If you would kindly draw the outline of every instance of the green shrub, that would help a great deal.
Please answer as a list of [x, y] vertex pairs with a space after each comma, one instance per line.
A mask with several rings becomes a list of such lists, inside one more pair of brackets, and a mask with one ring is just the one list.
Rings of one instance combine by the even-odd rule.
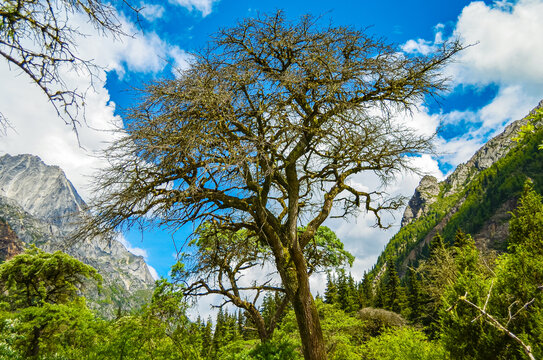
[[424, 333], [411, 327], [401, 327], [399, 328], [386, 330], [382, 335], [371, 339], [363, 345], [363, 359], [374, 360], [442, 360], [451, 358], [440, 343], [428, 340]]

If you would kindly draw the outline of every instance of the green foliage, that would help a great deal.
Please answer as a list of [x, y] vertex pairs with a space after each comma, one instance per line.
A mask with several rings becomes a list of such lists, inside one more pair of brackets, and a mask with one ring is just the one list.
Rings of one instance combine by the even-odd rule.
[[27, 251], [0, 265], [0, 284], [1, 288], [0, 299], [7, 302], [12, 310], [47, 304], [62, 304], [78, 299], [78, 293], [85, 283], [85, 278], [101, 281], [101, 276], [91, 267], [62, 252], [58, 251], [52, 254], [43, 251], [32, 245]]
[[400, 231], [391, 238], [385, 249], [378, 259], [376, 265], [372, 271], [374, 276], [388, 259], [393, 259], [397, 264], [402, 262], [405, 257], [414, 249], [419, 245], [420, 241], [424, 239], [428, 234], [445, 216], [460, 197], [458, 193], [445, 196], [445, 186], [442, 186], [440, 193], [436, 202], [430, 205], [429, 209], [426, 215], [415, 220], [400, 229]]
[[362, 346], [362, 359], [373, 360], [395, 360], [399, 359], [406, 360], [440, 360], [449, 359], [448, 352], [437, 342], [429, 341], [422, 331], [409, 327], [399, 327], [401, 328], [391, 329], [377, 337], [371, 339]]
[[[540, 123], [543, 118], [543, 108], [538, 108], [531, 114], [527, 118], [528, 122], [520, 128], [517, 135], [511, 139], [516, 142], [521, 143], [531, 134], [535, 133], [536, 127], [534, 125]], [[543, 148], [543, 142], [538, 147], [541, 151]]]
[[441, 340], [454, 358], [471, 359], [522, 359], [526, 357], [522, 344], [508, 333], [512, 333], [531, 347], [533, 354], [536, 358], [543, 356], [543, 324], [543, 295], [540, 289], [543, 282], [543, 243], [540, 239], [543, 221], [543, 205], [541, 197], [533, 189], [532, 183], [528, 181], [525, 185], [523, 194], [510, 222], [509, 253], [502, 255], [496, 262], [495, 269], [491, 269], [492, 261], [484, 260], [475, 247], [471, 237], [461, 232], [457, 232], [455, 247], [451, 248], [454, 259], [454, 280], [446, 285], [442, 296], [443, 304], [440, 312]]
[[259, 360], [295, 360], [302, 359], [299, 353], [298, 354], [295, 350], [296, 345], [291, 342], [285, 341], [271, 341], [258, 344], [249, 354], [252, 359]]
[[408, 307], [409, 311], [408, 316], [411, 321], [419, 321], [423, 315], [423, 311], [424, 299], [421, 281], [417, 272], [413, 268], [409, 268], [409, 271], [407, 277], [407, 295]]
[[[504, 255], [499, 259], [496, 269], [496, 280], [495, 293], [492, 299], [492, 310], [510, 330], [531, 346], [536, 358], [543, 358], [543, 295], [541, 288], [543, 284], [543, 198], [533, 190], [533, 182], [527, 181], [517, 209], [513, 212], [510, 224], [509, 249], [510, 253]], [[506, 340], [510, 347], [503, 350], [504, 355], [511, 359], [521, 358], [525, 355], [520, 351], [520, 347], [509, 339]]]
[[385, 309], [393, 311], [397, 313], [401, 313], [406, 301], [404, 289], [401, 285], [394, 261], [390, 258], [387, 262], [387, 266], [381, 286], [382, 286], [383, 306]]
[[532, 181], [528, 180], [525, 184], [523, 192], [523, 196], [519, 199], [518, 208], [512, 215], [510, 222], [509, 250], [514, 253], [518, 247], [522, 247], [536, 255], [543, 255], [543, 203], [541, 195], [537, 194], [534, 189]]
[[[347, 265], [352, 266], [354, 260], [354, 256], [344, 249], [344, 245], [332, 230], [325, 226], [320, 226], [317, 230], [313, 241], [308, 244], [304, 250], [307, 260], [310, 273], [319, 270], [339, 269]], [[298, 231], [302, 232], [306, 231], [305, 227], [301, 227]]]
[[476, 233], [485, 222], [501, 204], [510, 199], [521, 195], [526, 178], [531, 178], [534, 182], [534, 187], [540, 190], [543, 186], [543, 174], [540, 167], [543, 162], [543, 153], [536, 148], [543, 138], [543, 128], [528, 136], [505, 156], [499, 160], [489, 168], [481, 172], [468, 186], [462, 193], [467, 197], [459, 210], [451, 217], [443, 231], [444, 238], [450, 242], [459, 228], [469, 233]]
[[[356, 359], [360, 358], [360, 347], [367, 336], [367, 332], [365, 328], [365, 323], [355, 314], [349, 314], [340, 309], [337, 304], [333, 305], [327, 304], [317, 299], [316, 301], [324, 337], [327, 347], [328, 359], [340, 360]], [[280, 327], [274, 335], [274, 339], [288, 340], [296, 344], [299, 352], [301, 348], [296, 320], [293, 311], [288, 311]]]
[[86, 307], [85, 299], [78, 294], [84, 283], [86, 277], [100, 282], [101, 278], [94, 268], [84, 264], [68, 255], [58, 251], [52, 254], [44, 252], [33, 245], [27, 251], [0, 265], [0, 285], [2, 290], [0, 298], [3, 302], [5, 310], [2, 315], [3, 323], [2, 332], [6, 339], [14, 339], [9, 343], [4, 344], [28, 358], [37, 358], [41, 355], [61, 352], [64, 348], [77, 347], [83, 344], [93, 344], [95, 335], [92, 327], [94, 316]]

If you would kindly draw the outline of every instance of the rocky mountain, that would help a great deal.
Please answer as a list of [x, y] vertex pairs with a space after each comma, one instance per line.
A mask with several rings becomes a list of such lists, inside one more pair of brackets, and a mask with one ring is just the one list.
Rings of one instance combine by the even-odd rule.
[[130, 253], [120, 242], [114, 239], [99, 238], [89, 239], [75, 243], [67, 241], [68, 235], [76, 229], [79, 215], [91, 216], [85, 212], [86, 205], [60, 167], [46, 165], [40, 158], [32, 155], [20, 155], [12, 156], [7, 154], [0, 157], [0, 217], [4, 220], [0, 227], [0, 256], [5, 259], [22, 250], [22, 244], [34, 244], [47, 251], [61, 250], [96, 268], [104, 279], [103, 290], [99, 294], [96, 288], [91, 287], [87, 296], [90, 300], [90, 305], [98, 309], [107, 316], [111, 316], [120, 308], [127, 310], [140, 306], [149, 297], [153, 287], [154, 281], [143, 258]]
[[[505, 249], [508, 232], [508, 221], [526, 179], [531, 178], [539, 191], [543, 190], [543, 151], [537, 149], [543, 138], [543, 129], [539, 126], [523, 143], [519, 144], [512, 140], [528, 119], [527, 117], [509, 124], [503, 132], [489, 141], [475, 153], [469, 161], [460, 165], [444, 181], [438, 182], [434, 176], [424, 176], [405, 210], [400, 231], [392, 238], [379, 258], [373, 272], [377, 278], [386, 266], [387, 259], [394, 259], [400, 274], [404, 274], [407, 266], [424, 256], [427, 246], [436, 232], [440, 232], [447, 241], [452, 242], [458, 229], [471, 234], [480, 249], [501, 251]], [[539, 108], [543, 108], [543, 101], [530, 114]]]

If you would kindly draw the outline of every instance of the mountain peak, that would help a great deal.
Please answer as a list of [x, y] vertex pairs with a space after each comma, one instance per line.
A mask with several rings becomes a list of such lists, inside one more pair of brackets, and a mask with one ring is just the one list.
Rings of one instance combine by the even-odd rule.
[[0, 157], [0, 195], [16, 200], [23, 209], [38, 219], [45, 220], [58, 226], [66, 225], [71, 215], [80, 211], [85, 208], [85, 204], [63, 171], [57, 166], [46, 165], [38, 156], [28, 154], [14, 155], [6, 154]]

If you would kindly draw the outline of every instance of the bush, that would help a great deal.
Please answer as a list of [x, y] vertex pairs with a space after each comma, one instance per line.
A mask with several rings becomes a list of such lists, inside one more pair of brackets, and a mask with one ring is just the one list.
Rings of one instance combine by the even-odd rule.
[[385, 330], [391, 328], [400, 327], [407, 324], [406, 320], [400, 315], [394, 312], [376, 308], [367, 307], [362, 309], [358, 312], [358, 318], [364, 322], [364, 332], [367, 337], [374, 337], [380, 335]]
[[439, 342], [429, 341], [426, 336], [422, 332], [411, 327], [401, 327], [394, 329], [389, 329], [379, 336], [371, 339], [363, 345], [362, 350], [364, 359], [373, 360], [395, 360], [399, 359], [406, 360], [442, 360], [451, 358]]

